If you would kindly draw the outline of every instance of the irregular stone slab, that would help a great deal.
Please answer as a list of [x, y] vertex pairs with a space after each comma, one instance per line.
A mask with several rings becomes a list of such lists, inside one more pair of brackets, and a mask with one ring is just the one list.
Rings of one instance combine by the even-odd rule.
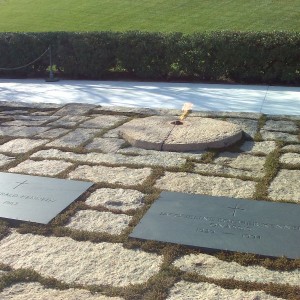
[[49, 124], [51, 126], [68, 126], [70, 127], [75, 126], [81, 122], [82, 122], [88, 119], [89, 118], [85, 116], [75, 115], [67, 115]]
[[282, 155], [281, 154], [280, 161], [282, 163], [293, 165], [300, 165], [300, 153], [286, 153]]
[[88, 206], [89, 205], [93, 207], [100, 205], [110, 209], [116, 209], [125, 211], [131, 209], [137, 209], [143, 206], [143, 200], [145, 195], [139, 191], [128, 189], [117, 189], [103, 188], [97, 190], [91, 194], [85, 202]]
[[2, 125], [7, 126], [38, 126], [42, 125], [47, 122], [46, 121], [34, 120], [13, 120], [15, 121], [10, 121], [3, 123], [2, 124]]
[[99, 164], [102, 163], [116, 165], [122, 164], [141, 165], [152, 166], [175, 167], [180, 167], [185, 163], [185, 159], [178, 157], [176, 158], [164, 156], [157, 156], [153, 155], [149, 156], [128, 156], [120, 154], [115, 154], [107, 153], [109, 154], [97, 153], [77, 154], [70, 152], [65, 152], [55, 149], [51, 149], [49, 150], [43, 150], [36, 153], [32, 155], [32, 157], [45, 158], [63, 159], [86, 163], [95, 163]]
[[172, 159], [185, 158], [189, 158], [197, 160], [198, 159], [199, 161], [202, 157], [203, 153], [205, 153], [204, 151], [200, 151], [196, 153], [188, 152], [173, 152], [163, 151], [149, 150], [133, 147], [129, 147], [122, 149], [118, 150], [118, 154], [119, 153], [127, 155], [133, 155], [150, 156], [157, 156], [168, 160]]
[[212, 164], [206, 164], [197, 163], [195, 166], [194, 171], [196, 172], [205, 173], [211, 175], [213, 174], [218, 175], [228, 175], [236, 177], [245, 177], [243, 176], [251, 177], [257, 179], [261, 179], [264, 175], [264, 173], [262, 172], [250, 171], [228, 167], [222, 165]]
[[1, 145], [0, 146], [0, 152], [9, 152], [14, 154], [25, 153], [34, 149], [42, 145], [47, 143], [50, 140], [42, 140], [24, 139], [15, 139]]
[[174, 119], [172, 116], [155, 116], [139, 119], [135, 119], [119, 127], [122, 137], [132, 145], [136, 147], [153, 150], [174, 151], [193, 151], [204, 150], [208, 148], [221, 148], [232, 144], [241, 139], [242, 135], [242, 131], [240, 127], [234, 124], [228, 122], [205, 118], [189, 117], [180, 125], [175, 125], [171, 124]]
[[299, 121], [300, 119], [300, 115], [274, 115], [270, 114], [272, 115], [268, 115], [268, 117], [269, 119], [278, 120], [286, 119], [292, 121]]
[[77, 116], [78, 115], [82, 115], [87, 113], [91, 110], [97, 106], [90, 104], [67, 104], [55, 113], [54, 115], [64, 116], [67, 115], [73, 115]]
[[288, 146], [284, 146], [282, 149], [282, 150], [287, 151], [300, 153], [300, 145], [286, 145]]
[[297, 132], [298, 128], [296, 124], [294, 122], [290, 121], [286, 121], [282, 120], [281, 121], [267, 120], [265, 126], [264, 124], [263, 130], [273, 131], [286, 132], [293, 133]]
[[64, 135], [70, 131], [70, 129], [60, 128], [54, 128], [49, 130], [48, 130], [39, 134], [35, 135], [35, 137], [46, 138], [50, 139], [59, 137], [63, 135]]
[[58, 160], [47, 160], [39, 161], [27, 160], [17, 165], [16, 167], [9, 169], [9, 172], [23, 173], [33, 175], [43, 175], [48, 176], [46, 175], [52, 176], [57, 175], [62, 172], [66, 170], [68, 167], [72, 166], [72, 163], [67, 162]]
[[94, 232], [105, 232], [111, 234], [117, 235], [121, 234], [123, 230], [127, 228], [130, 221], [131, 221], [132, 217], [124, 214], [116, 214], [109, 212], [100, 212], [92, 210], [80, 210], [71, 218], [70, 223], [66, 227], [73, 229]]
[[151, 173], [151, 169], [147, 168], [137, 169], [132, 169], [125, 167], [114, 167], [96, 166], [92, 167], [83, 165], [85, 166], [80, 166], [73, 171], [69, 174], [69, 178], [74, 179], [84, 179], [89, 180], [93, 182], [107, 182], [112, 184], [131, 185], [142, 184], [147, 178]]
[[131, 107], [112, 106], [102, 106], [94, 109], [93, 112], [97, 113], [98, 112], [110, 112], [127, 113], [142, 114], [147, 115], [157, 114], [156, 110], [147, 108]]
[[119, 128], [120, 127], [116, 128], [110, 130], [103, 135], [104, 138], [119, 138], [120, 136], [119, 132]]
[[264, 283], [287, 284], [294, 286], [300, 286], [300, 270], [288, 271], [289, 272], [281, 271], [277, 271], [269, 270], [261, 266], [242, 266], [235, 262], [228, 262], [217, 259], [216, 257], [205, 254], [192, 254], [181, 257], [172, 264], [180, 269], [180, 270], [188, 272], [194, 272], [209, 278], [220, 279], [232, 279], [240, 281]]
[[300, 174], [300, 170], [289, 170], [281, 169], [278, 174], [272, 182], [268, 190], [269, 192], [269, 197], [273, 200], [284, 200], [296, 202], [300, 202], [300, 186], [299, 182]]
[[276, 149], [276, 143], [273, 141], [256, 142], [252, 141], [246, 141], [240, 148], [240, 150], [246, 153], [251, 154], [262, 154], [267, 155]]
[[32, 108], [45, 109], [60, 108], [61, 106], [61, 105], [53, 103], [29, 103], [13, 101], [0, 101], [0, 106], [8, 107], [12, 108], [16, 107], [17, 108]]
[[215, 196], [225, 196], [243, 198], [251, 198], [255, 190], [256, 183], [251, 181], [244, 181], [239, 179], [208, 176], [204, 176], [197, 174], [193, 174], [181, 172], [174, 173], [166, 172], [164, 176], [157, 181], [155, 187], [165, 190], [177, 192], [181, 192], [197, 194], [203, 194]]
[[15, 160], [15, 157], [11, 157], [1, 154], [0, 155], [0, 167], [4, 166]]
[[44, 122], [53, 121], [59, 118], [59, 116], [53, 116], [47, 115], [50, 113], [48, 112], [38, 112], [38, 115], [35, 115], [34, 113], [30, 115], [31, 114], [22, 115], [18, 115], [14, 117], [15, 120], [32, 121], [42, 121]]
[[235, 118], [252, 119], [257, 120], [264, 114], [260, 113], [242, 112], [232, 112], [212, 111], [192, 111], [190, 115], [188, 116], [195, 117], [208, 117], [231, 118]]
[[239, 125], [242, 129], [244, 133], [247, 138], [251, 138], [253, 139], [257, 131], [258, 127], [258, 121], [256, 120], [245, 119], [239, 118], [227, 118], [226, 121]]
[[55, 140], [47, 144], [47, 146], [52, 147], [70, 147], [68, 148], [76, 147], [80, 145], [88, 140], [94, 136], [98, 131], [94, 129], [84, 129], [78, 128], [62, 137]]
[[88, 150], [97, 150], [101, 151], [105, 153], [115, 152], [121, 148], [121, 146], [126, 142], [122, 139], [114, 138], [95, 138], [92, 142], [85, 147]]
[[263, 140], [279, 140], [287, 142], [299, 142], [298, 136], [296, 135], [291, 134], [287, 133], [279, 132], [275, 132], [263, 130], [260, 131], [260, 132], [262, 136]]
[[153, 253], [147, 253], [137, 249], [133, 250], [124, 249], [121, 243], [101, 243], [81, 242], [75, 241], [68, 237], [47, 237], [29, 234], [23, 234], [13, 233], [0, 241], [0, 261], [14, 268], [30, 268], [46, 277], [53, 277], [61, 281], [68, 283], [99, 285], [126, 286], [132, 284], [140, 284], [145, 282], [152, 276], [158, 273], [163, 258]]
[[271, 296], [262, 291], [256, 291], [246, 292], [239, 289], [225, 289], [213, 284], [203, 282], [199, 283], [195, 283], [184, 281], [180, 281], [175, 284], [170, 290], [167, 300], [197, 299], [208, 300], [217, 300], [222, 299], [239, 300], [243, 299], [256, 300], [281, 300], [283, 299]]
[[264, 166], [266, 159], [265, 157], [251, 156], [253, 155], [244, 154], [229, 152], [223, 152], [219, 154], [219, 157], [214, 160], [214, 163], [238, 169], [245, 170], [260, 172], [260, 176], [263, 175]]
[[110, 297], [98, 294], [92, 295], [89, 291], [82, 289], [76, 289], [58, 290], [54, 289], [46, 288], [39, 283], [35, 282], [28, 283], [18, 283], [4, 289], [0, 294], [0, 300], [22, 300], [26, 299], [31, 300], [45, 299], [52, 300], [50, 299], [61, 300], [114, 300], [122, 300], [122, 298], [116, 297]]
[[80, 127], [91, 128], [100, 128], [102, 129], [111, 127], [117, 125], [117, 123], [122, 122], [120, 121], [124, 121], [129, 118], [125, 116], [115, 115], [101, 115], [87, 121], [81, 124]]
[[43, 132], [51, 128], [47, 127], [37, 127], [31, 126], [33, 127], [21, 126], [0, 126], [0, 136], [4, 136], [23, 137], [30, 137]]

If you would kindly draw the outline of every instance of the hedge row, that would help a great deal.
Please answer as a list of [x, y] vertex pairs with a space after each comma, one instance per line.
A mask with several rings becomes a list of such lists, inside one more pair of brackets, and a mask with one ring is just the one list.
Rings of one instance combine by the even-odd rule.
[[[33, 60], [46, 50], [51, 43], [52, 47], [53, 62], [57, 67], [60, 75], [69, 78], [103, 79], [119, 72], [127, 74], [136, 78], [156, 80], [168, 80], [172, 79], [202, 81], [216, 81], [223, 80], [243, 83], [300, 84], [300, 32], [274, 32], [270, 33], [238, 32], [221, 32], [209, 32], [186, 35], [179, 33], [169, 33], [127, 32], [123, 33], [113, 32], [100, 32], [80, 33], [62, 32], [40, 33], [0, 33], [0, 67], [13, 67], [25, 64]], [[28, 68], [12, 71], [0, 71], [0, 77], [22, 77], [45, 76], [49, 63], [49, 57], [46, 55]]]

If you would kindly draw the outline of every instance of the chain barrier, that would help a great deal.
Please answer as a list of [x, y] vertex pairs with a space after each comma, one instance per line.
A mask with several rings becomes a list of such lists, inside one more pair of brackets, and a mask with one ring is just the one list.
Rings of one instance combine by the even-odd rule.
[[29, 66], [32, 64], [33, 64], [37, 61], [42, 57], [50, 50], [50, 54], [51, 52], [50, 46], [49, 46], [44, 53], [39, 56], [38, 58], [27, 64], [22, 66], [9, 68], [0, 68], [1, 71], [5, 71], [16, 70], [28, 67]]

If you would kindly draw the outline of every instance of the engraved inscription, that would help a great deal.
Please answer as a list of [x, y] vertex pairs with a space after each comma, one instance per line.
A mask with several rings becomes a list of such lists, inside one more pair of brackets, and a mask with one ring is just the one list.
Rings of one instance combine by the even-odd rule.
[[237, 210], [246, 210], [242, 208], [237, 207], [239, 206], [237, 204], [234, 208], [230, 207], [227, 208], [232, 209], [233, 209], [233, 217], [237, 216], [236, 215]]
[[25, 181], [21, 182], [16, 182], [19, 184], [12, 189], [15, 189], [24, 184], [28, 184], [27, 181], [26, 179]]
[[25, 200], [31, 200], [45, 202], [50, 202], [52, 203], [57, 201], [52, 199], [51, 198], [35, 196], [19, 194], [15, 193], [15, 194], [10, 193], [0, 192], [0, 196], [1, 196], [9, 198], [17, 198]]
[[259, 222], [255, 221], [235, 219], [222, 218], [218, 217], [213, 217], [196, 215], [192, 215], [180, 213], [160, 212], [159, 215], [168, 217], [177, 218], [182, 218], [191, 220], [197, 222], [210, 222], [210, 227], [215, 227], [235, 229], [244, 230], [253, 230], [256, 228], [276, 229], [287, 230], [291, 230], [300, 231], [300, 226], [295, 225], [277, 224]]
[[8, 205], [14, 205], [12, 206], [18, 205], [18, 202], [17, 202], [6, 201], [2, 203]]

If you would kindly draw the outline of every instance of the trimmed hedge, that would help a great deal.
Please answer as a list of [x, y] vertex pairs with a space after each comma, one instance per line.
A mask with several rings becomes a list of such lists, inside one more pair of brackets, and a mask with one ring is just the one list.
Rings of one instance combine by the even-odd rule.
[[[51, 43], [54, 63], [60, 72], [59, 76], [70, 78], [101, 79], [106, 78], [119, 71], [135, 78], [154, 80], [181, 80], [202, 81], [227, 81], [243, 83], [292, 84], [300, 84], [300, 32], [274, 32], [270, 33], [256, 32], [222, 32], [208, 32], [185, 35], [178, 33], [119, 32], [94, 32], [84, 33], [60, 32], [38, 33], [0, 33], [0, 67], [16, 67], [32, 61], [44, 52]], [[49, 64], [49, 56], [45, 55], [39, 61], [24, 69], [9, 71], [0, 71], [0, 77], [37, 77], [46, 75]]]

